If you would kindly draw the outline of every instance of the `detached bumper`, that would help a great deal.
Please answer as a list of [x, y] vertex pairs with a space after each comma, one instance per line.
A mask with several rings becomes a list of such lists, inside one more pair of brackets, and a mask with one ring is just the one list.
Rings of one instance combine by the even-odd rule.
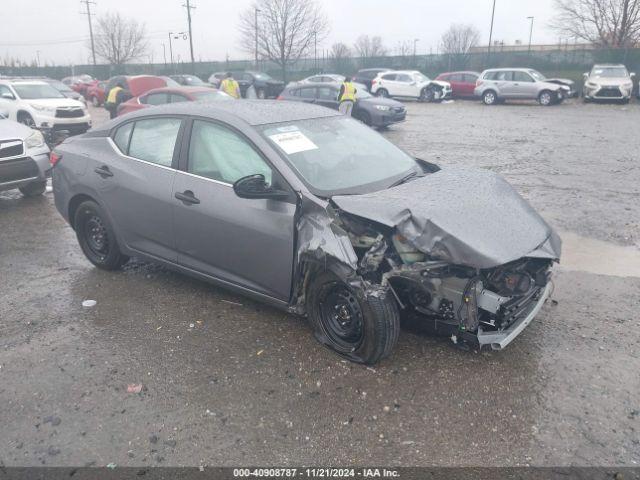
[[550, 281], [544, 289], [536, 303], [532, 303], [529, 311], [523, 317], [512, 324], [509, 328], [502, 331], [483, 331], [481, 326], [478, 330], [477, 338], [481, 348], [486, 345], [490, 345], [493, 350], [502, 350], [514, 340], [533, 320], [537, 315], [548, 298], [551, 292], [552, 284]]

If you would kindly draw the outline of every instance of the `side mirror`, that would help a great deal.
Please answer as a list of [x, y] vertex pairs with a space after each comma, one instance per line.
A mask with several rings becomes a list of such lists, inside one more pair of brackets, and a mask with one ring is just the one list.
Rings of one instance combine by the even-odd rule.
[[2, 92], [1, 98], [9, 100], [15, 100], [15, 99], [14, 95], [9, 92], [4, 92], [3, 94]]
[[255, 174], [244, 177], [236, 181], [233, 186], [234, 191], [238, 197], [248, 199], [265, 199], [282, 200], [289, 197], [289, 192], [275, 189], [271, 186], [267, 184], [264, 175], [260, 174]]
[[583, 78], [586, 79], [589, 77], [589, 73], [585, 72], [584, 74], [583, 72]]
[[635, 74], [637, 73], [633, 72], [631, 74], [630, 72], [630, 77], [633, 78], [637, 75]]

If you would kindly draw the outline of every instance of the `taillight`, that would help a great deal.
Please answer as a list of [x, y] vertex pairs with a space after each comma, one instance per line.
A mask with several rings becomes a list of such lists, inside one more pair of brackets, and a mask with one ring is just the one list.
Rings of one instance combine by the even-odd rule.
[[60, 160], [62, 159], [62, 155], [58, 154], [53, 151], [50, 152], [49, 160], [52, 167], [55, 167]]
[[476, 87], [480, 87], [483, 83], [484, 82], [480, 79], [479, 78], [476, 82]]
[[371, 83], [373, 84], [371, 85], [373, 85], [377, 84], [377, 80], [375, 79], [373, 79]]
[[278, 100], [284, 100], [284, 97], [281, 95], [280, 95], [275, 99]]

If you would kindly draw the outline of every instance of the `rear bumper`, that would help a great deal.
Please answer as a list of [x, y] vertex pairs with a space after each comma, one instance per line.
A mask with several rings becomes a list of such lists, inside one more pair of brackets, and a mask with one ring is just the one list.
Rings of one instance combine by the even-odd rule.
[[491, 331], [484, 331], [480, 326], [477, 336], [480, 347], [490, 345], [493, 350], [502, 350], [512, 342], [535, 318], [550, 295], [553, 283], [549, 282], [544, 289], [536, 302], [531, 305], [529, 311], [520, 319], [515, 322], [508, 328], [502, 331], [497, 332]]

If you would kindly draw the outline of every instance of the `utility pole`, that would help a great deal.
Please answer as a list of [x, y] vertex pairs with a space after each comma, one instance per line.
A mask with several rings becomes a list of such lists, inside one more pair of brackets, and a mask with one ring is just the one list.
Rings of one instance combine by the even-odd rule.
[[90, 0], [80, 0], [80, 3], [84, 3], [86, 6], [86, 12], [82, 13], [87, 15], [88, 19], [90, 38], [92, 53], [93, 65], [95, 66], [97, 62], [96, 61], [95, 47], [92, 26], [92, 14], [90, 5], [93, 4], [95, 5], [95, 2]]
[[256, 70], [259, 70], [258, 63], [258, 48], [259, 30], [258, 19], [258, 15], [261, 11], [257, 8], [255, 8], [255, 66]]
[[164, 42], [161, 43], [163, 49], [163, 53], [164, 63], [165, 69], [167, 66], [166, 47], [166, 46]]
[[416, 65], [417, 57], [417, 44], [419, 41], [419, 39], [414, 39], [413, 58], [414, 67]]
[[487, 60], [488, 65], [487, 66], [487, 67], [491, 66], [489, 64], [491, 55], [491, 51], [493, 35], [495, 12], [496, 0], [493, 0], [493, 5], [491, 21], [490, 32], [488, 49]]
[[528, 48], [528, 53], [529, 57], [531, 55], [532, 37], [534, 21], [534, 16], [530, 16], [526, 18], [529, 19], [531, 24], [530, 25], [530, 32]]
[[172, 45], [172, 38], [173, 32], [169, 32], [168, 36], [169, 36], [170, 57], [171, 66], [171, 70], [174, 74], [175, 72], [174, 67], [174, 63]]
[[314, 73], [318, 73], [318, 64], [317, 45], [317, 31], [314, 31]]
[[192, 68], [192, 73], [195, 74], [195, 64], [193, 46], [192, 24], [191, 17], [191, 10], [197, 7], [190, 5], [190, 0], [186, 0], [186, 4], [183, 4], [187, 11], [188, 28], [189, 34], [190, 49], [190, 53]]

